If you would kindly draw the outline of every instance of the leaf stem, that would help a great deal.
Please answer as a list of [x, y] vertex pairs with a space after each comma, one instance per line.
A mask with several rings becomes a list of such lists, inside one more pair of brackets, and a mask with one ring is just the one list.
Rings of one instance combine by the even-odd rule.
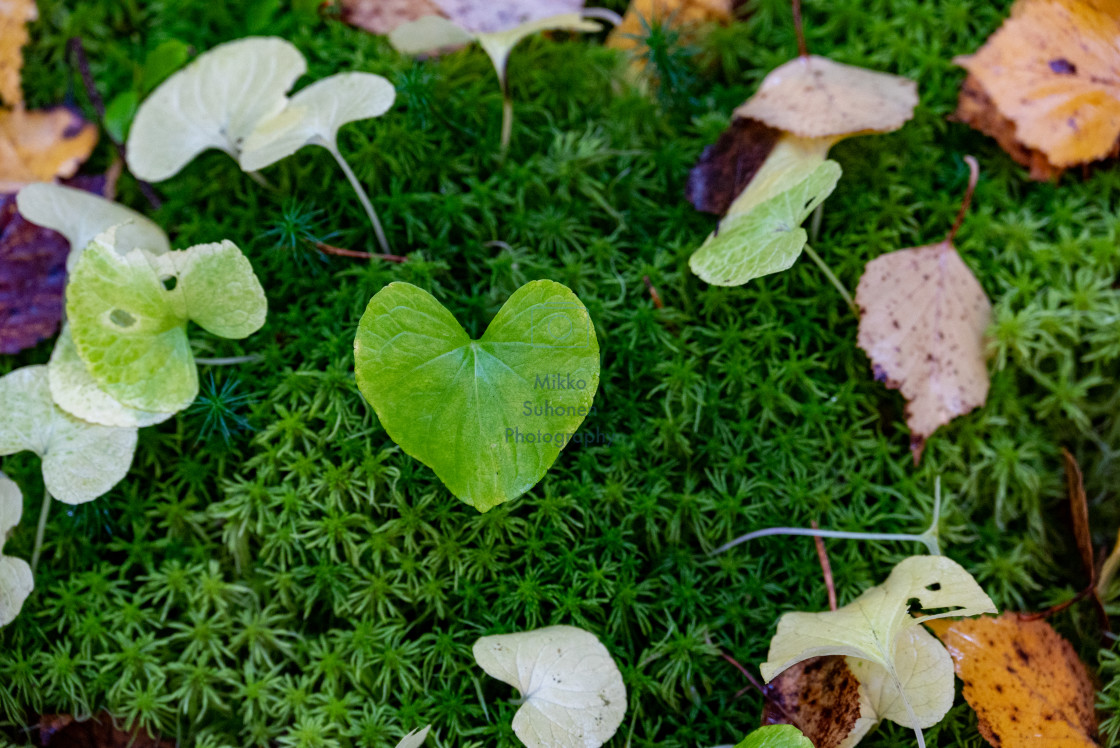
[[503, 87], [502, 120], [500, 139], [500, 147], [501, 155], [504, 157], [508, 151], [511, 139], [513, 120], [513, 107], [511, 98], [507, 88], [504, 84]]
[[808, 57], [809, 54], [803, 30], [803, 25], [801, 4], [801, 0], [792, 0], [792, 6], [793, 18], [798, 47], [798, 53], [800, 57]]
[[378, 242], [383, 252], [389, 254], [391, 250], [382, 226], [369, 198], [357, 177], [349, 165], [335, 146], [328, 145], [327, 149], [331, 152], [349, 182], [355, 191], [372, 225]]
[[[837, 597], [830, 563], [826, 548], [822, 538], [815, 535], [814, 540], [826, 587], [828, 598], [829, 607], [831, 611], [836, 611], [838, 607]], [[811, 523], [813, 530], [819, 530], [818, 524], [814, 519]]]
[[317, 241], [314, 244], [315, 248], [324, 253], [339, 256], [366, 259], [379, 259], [391, 262], [401, 263], [405, 262], [409, 259], [404, 256], [388, 254], [377, 254], [343, 248]]
[[197, 357], [194, 359], [196, 364], [216, 366], [231, 365], [246, 363], [252, 363], [261, 360], [262, 356], [259, 354], [250, 354], [241, 356], [229, 357], [207, 358], [201, 358]]
[[969, 168], [970, 173], [969, 180], [958, 214], [955, 221], [946, 238], [945, 243], [951, 244], [957, 232], [961, 225], [970, 205], [978, 181], [979, 169], [977, 160], [970, 155], [966, 155], [963, 159]]
[[52, 498], [48, 490], [44, 489], [44, 497], [38, 524], [31, 562], [31, 567], [33, 575], [37, 568], [44, 540], [45, 532]]
[[829, 281], [838, 291], [854, 315], [859, 316], [859, 309], [850, 293], [838, 278], [819, 255], [812, 249], [811, 245], [806, 244], [804, 248], [805, 252], [810, 258], [821, 270]]

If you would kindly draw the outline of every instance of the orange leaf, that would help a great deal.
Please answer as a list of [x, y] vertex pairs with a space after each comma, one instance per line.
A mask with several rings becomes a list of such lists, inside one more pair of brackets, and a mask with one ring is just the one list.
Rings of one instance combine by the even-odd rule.
[[661, 23], [674, 28], [690, 31], [705, 23], [727, 23], [733, 20], [734, 8], [742, 3], [734, 0], [631, 0], [622, 22], [611, 31], [606, 40], [607, 46], [622, 50], [640, 52], [644, 50], [643, 40], [647, 34], [646, 26], [655, 23]]
[[766, 699], [762, 720], [763, 725], [792, 724], [800, 729], [816, 748], [838, 748], [852, 732], [859, 720], [861, 712], [860, 683], [847, 665], [844, 656], [833, 655], [807, 659], [787, 669], [762, 688]]
[[27, 23], [37, 18], [37, 10], [34, 0], [7, 0], [0, 5], [0, 99], [9, 106], [17, 106], [22, 104], [21, 71], [23, 63], [22, 47], [26, 44], [29, 38]]
[[976, 54], [956, 58], [955, 62], [968, 70], [992, 102], [999, 114], [1013, 122], [1015, 139], [1028, 149], [1040, 151], [1055, 167], [1063, 168], [1117, 155], [1120, 140], [1120, 0], [1017, 0], [1009, 17]]
[[1006, 613], [1000, 616], [957, 620], [939, 619], [926, 623], [942, 641], [952, 656], [957, 674], [964, 683], [964, 697], [978, 715], [980, 732], [991, 745], [1006, 748], [1031, 748], [1042, 745], [1052, 748], [1087, 748], [1098, 746], [1094, 700], [1095, 692], [1087, 671], [1071, 645], [1042, 620], [1029, 620], [1021, 614]]
[[97, 127], [83, 120], [73, 109], [60, 106], [44, 110], [26, 111], [22, 109], [0, 110], [0, 192], [13, 192], [30, 183], [70, 177], [90, 155], [98, 139]]

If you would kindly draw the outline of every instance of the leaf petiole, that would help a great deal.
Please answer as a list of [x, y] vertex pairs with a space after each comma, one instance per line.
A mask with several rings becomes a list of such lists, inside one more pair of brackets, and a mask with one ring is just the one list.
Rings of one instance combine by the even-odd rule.
[[843, 284], [824, 261], [807, 242], [804, 247], [804, 251], [810, 258], [821, 270], [829, 281], [838, 291], [854, 315], [859, 316], [859, 309], [850, 293]]
[[33, 575], [37, 567], [44, 540], [45, 533], [52, 497], [48, 490], [44, 487], [44, 498], [37, 528], [31, 563], [31, 567]]
[[356, 175], [336, 147], [325, 142], [319, 142], [329, 150], [342, 170], [347, 179], [355, 191], [370, 221], [383, 254], [391, 254], [391, 250], [382, 226], [369, 198]]

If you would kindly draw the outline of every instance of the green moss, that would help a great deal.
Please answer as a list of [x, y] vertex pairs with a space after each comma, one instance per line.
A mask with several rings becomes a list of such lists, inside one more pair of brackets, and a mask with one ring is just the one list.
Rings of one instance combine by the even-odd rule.
[[[831, 529], [918, 532], [928, 521], [937, 474], [950, 498], [942, 531], [948, 553], [973, 571], [1001, 607], [1040, 609], [1084, 584], [1069, 537], [1059, 447], [1070, 446], [1084, 466], [1101, 545], [1119, 522], [1120, 422], [1113, 383], [1120, 372], [1118, 170], [1067, 176], [1059, 186], [1033, 184], [989, 139], [947, 120], [963, 75], [949, 59], [975, 49], [997, 25], [1008, 3], [839, 0], [806, 7], [809, 45], [820, 54], [917, 78], [923, 101], [913, 121], [896, 134], [850, 140], [833, 150], [845, 176], [826, 205], [818, 249], [850, 288], [867, 260], [889, 250], [940, 240], [951, 222], [967, 175], [959, 156], [975, 153], [984, 173], [958, 245], [994, 302], [993, 379], [988, 405], [935, 434], [919, 467], [912, 465], [899, 396], [874, 382], [843, 301], [810, 262], [734, 289], [708, 287], [688, 272], [687, 258], [714, 224], [682, 200], [686, 170], [766, 71], [795, 53], [787, 2], [764, 0], [746, 24], [719, 32], [694, 54], [669, 56], [682, 90], [667, 102], [643, 98], [619, 85], [620, 59], [591, 40], [530, 40], [514, 53], [509, 72], [519, 116], [508, 159], [496, 158], [501, 99], [488, 60], [477, 48], [425, 63], [401, 59], [381, 39], [283, 9], [262, 30], [287, 36], [309, 56], [312, 79], [345, 68], [386, 74], [401, 92], [390, 115], [344, 129], [340, 145], [371, 193], [404, 265], [303, 254], [306, 235], [358, 250], [375, 249], [360, 207], [326, 154], [310, 150], [265, 172], [276, 190], [262, 189], [223, 154], [209, 153], [159, 188], [167, 201], [154, 216], [182, 246], [229, 237], [245, 249], [269, 293], [270, 321], [248, 341], [226, 341], [192, 330], [201, 357], [259, 354], [260, 360], [214, 373], [254, 396], [235, 411], [250, 425], [208, 440], [204, 414], [188, 413], [144, 432], [130, 478], [92, 505], [53, 508], [36, 591], [15, 623], [0, 632], [0, 719], [13, 740], [38, 712], [84, 712], [102, 707], [196, 746], [382, 746], [431, 721], [442, 745], [513, 746], [509, 690], [475, 668], [469, 648], [478, 635], [566, 622], [595, 631], [617, 658], [631, 693], [627, 720], [611, 745], [688, 746], [735, 742], [758, 723], [761, 701], [716, 654], [718, 646], [748, 665], [762, 661], [777, 617], [787, 609], [824, 609], [825, 591], [810, 539], [764, 539], [711, 559], [706, 551], [749, 529], [816, 521]], [[536, 277], [564, 282], [589, 306], [604, 355], [597, 415], [585, 428], [615, 435], [611, 445], [569, 446], [542, 482], [526, 496], [479, 516], [390, 441], [353, 385], [352, 340], [365, 302], [386, 283], [399, 279], [430, 289], [476, 338], [515, 288]], [[247, 32], [242, 15], [214, 2], [80, 3], [41, 0], [24, 84], [33, 105], [56, 103], [76, 84], [63, 53], [67, 37], [81, 35], [107, 97], [131, 85], [132, 62], [169, 37], [204, 49]], [[919, 546], [831, 541], [829, 547], [842, 602], [885, 577], [892, 565]], [[973, 714], [961, 704], [929, 735], [930, 745], [980, 746]], [[1055, 620], [1092, 665], [1098, 660], [1092, 611], [1079, 606]], [[22, 454], [3, 463], [27, 494], [26, 518], [36, 516], [42, 491], [36, 459]], [[1101, 705], [1117, 709], [1120, 678], [1114, 653], [1107, 656]], [[883, 748], [910, 740], [902, 728], [884, 725], [864, 745]], [[4, 550], [27, 558], [33, 533], [22, 526]], [[0, 368], [47, 360], [46, 344]], [[144, 210], [140, 192], [125, 178], [122, 199]], [[654, 308], [642, 277], [656, 285], [666, 308]]]

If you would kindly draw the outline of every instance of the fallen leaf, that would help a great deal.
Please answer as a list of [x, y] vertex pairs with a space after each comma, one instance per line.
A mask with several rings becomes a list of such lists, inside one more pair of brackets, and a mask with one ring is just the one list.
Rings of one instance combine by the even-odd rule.
[[[997, 113], [1014, 124], [1014, 138], [1026, 148], [1039, 151], [1055, 167], [1059, 169], [1116, 156], [1120, 151], [1120, 37], [1120, 0], [1016, 0], [1009, 17], [975, 54], [958, 57], [953, 61], [965, 68], [992, 103]], [[970, 111], [957, 112], [966, 121]]]
[[832, 655], [807, 659], [788, 668], [763, 687], [765, 701], [762, 719], [762, 725], [792, 724], [800, 729], [816, 748], [839, 748], [857, 725], [861, 714], [860, 684], [842, 656]]
[[772, 127], [806, 138], [834, 137], [887, 132], [898, 129], [911, 118], [918, 99], [916, 84], [910, 79], [835, 62], [827, 58], [811, 55], [796, 58], [771, 71], [751, 98], [735, 110], [735, 116], [756, 119]]
[[432, 0], [339, 0], [340, 18], [344, 23], [378, 35], [386, 35], [404, 23], [417, 20], [425, 16], [442, 14], [439, 8]]
[[1095, 690], [1086, 669], [1071, 645], [1042, 620], [1030, 620], [1021, 614], [1006, 613], [998, 617], [985, 617], [969, 620], [937, 620], [928, 624], [943, 642], [951, 655], [958, 675], [964, 683], [964, 697], [979, 716], [979, 731], [991, 745], [1004, 748], [1033, 748], [1041, 743], [1056, 748], [1099, 747], [1097, 725], [1094, 709]]
[[732, 22], [737, 7], [743, 4], [743, 0], [631, 0], [621, 23], [612, 30], [605, 41], [606, 46], [639, 54], [645, 49], [644, 41], [650, 25], [658, 23], [666, 25], [683, 32], [682, 41], [687, 42], [694, 38], [699, 28], [706, 24]]
[[98, 139], [98, 127], [86, 121], [74, 110], [64, 105], [42, 110], [0, 110], [0, 192], [13, 192], [28, 184], [73, 176], [79, 167], [90, 155]]
[[1080, 468], [1075, 458], [1067, 449], [1063, 448], [1062, 453], [1064, 464], [1075, 541], [1082, 560], [1083, 567], [1090, 578], [1090, 586], [1096, 586], [1096, 570], [1095, 557], [1091, 534], [1087, 497]]
[[22, 106], [23, 98], [21, 83], [21, 72], [23, 64], [22, 48], [29, 41], [28, 23], [37, 19], [38, 13], [34, 0], [6, 0], [0, 7], [0, 99], [9, 107]]
[[718, 140], [704, 149], [696, 165], [690, 170], [686, 188], [686, 197], [698, 211], [724, 215], [733, 201], [748, 185], [765, 162], [781, 136], [782, 132], [755, 120], [737, 117], [720, 136]]
[[[788, 725], [772, 725], [758, 728], [744, 739], [733, 748], [814, 748], [815, 744], [795, 727]], [[815, 748], [821, 748], [818, 743]]]
[[41, 715], [39, 723], [39, 746], [46, 748], [175, 748], [174, 742], [153, 737], [141, 726], [128, 730], [118, 729], [114, 719], [108, 712], [103, 711], [87, 719], [79, 719], [69, 715], [49, 714]]
[[[785, 670], [807, 659], [830, 655], [842, 655], [867, 691], [876, 719], [886, 718], [917, 730], [921, 729], [937, 723], [952, 705], [953, 686], [952, 669], [944, 649], [917, 624], [949, 615], [968, 616], [995, 611], [995, 606], [967, 571], [945, 556], [915, 556], [900, 561], [883, 584], [867, 590], [849, 604], [835, 611], [785, 613], [779, 620], [765, 663], [760, 666], [761, 674], [768, 683]], [[952, 609], [917, 617], [909, 615], [910, 600], [917, 599], [923, 610]], [[938, 658], [943, 660], [943, 666], [935, 665]]]
[[30, 567], [24, 560], [3, 555], [2, 550], [8, 536], [19, 523], [22, 514], [23, 504], [22, 494], [17, 484], [0, 472], [0, 627], [7, 625], [17, 617], [25, 600], [34, 589], [34, 579]]
[[41, 228], [23, 218], [18, 212], [15, 195], [0, 196], [0, 354], [13, 354], [30, 347], [55, 334], [63, 314], [63, 293], [66, 281], [66, 262], [69, 246], [65, 238], [53, 231]]
[[28, 450], [40, 455], [42, 473], [46, 489], [55, 498], [69, 504], [79, 504], [98, 498], [125, 477], [131, 464], [137, 441], [137, 429], [115, 428], [87, 423], [67, 414], [54, 403], [50, 395], [47, 366], [24, 366], [0, 378], [0, 412], [6, 415], [0, 422], [0, 457]]
[[915, 465], [920, 459], [927, 439], [937, 428], [985, 403], [989, 387], [984, 335], [991, 319], [991, 306], [982, 288], [951, 242], [969, 203], [976, 176], [975, 161], [971, 160], [972, 178], [958, 221], [945, 240], [936, 244], [890, 252], [869, 262], [859, 282], [855, 299], [860, 309], [858, 343], [871, 360], [875, 379], [901, 392], [907, 401], [906, 413]]
[[1118, 532], [1117, 538], [1112, 551], [1106, 558], [1101, 568], [1097, 586], [1097, 595], [1102, 598], [1106, 597], [1108, 589], [1120, 568], [1120, 532]]
[[530, 748], [598, 748], [617, 731], [626, 711], [627, 695], [621, 674], [606, 648], [592, 633], [572, 626], [551, 626], [531, 631], [482, 637], [472, 647], [477, 664], [488, 674], [518, 689], [523, 700], [513, 719], [513, 729], [518, 738]]

